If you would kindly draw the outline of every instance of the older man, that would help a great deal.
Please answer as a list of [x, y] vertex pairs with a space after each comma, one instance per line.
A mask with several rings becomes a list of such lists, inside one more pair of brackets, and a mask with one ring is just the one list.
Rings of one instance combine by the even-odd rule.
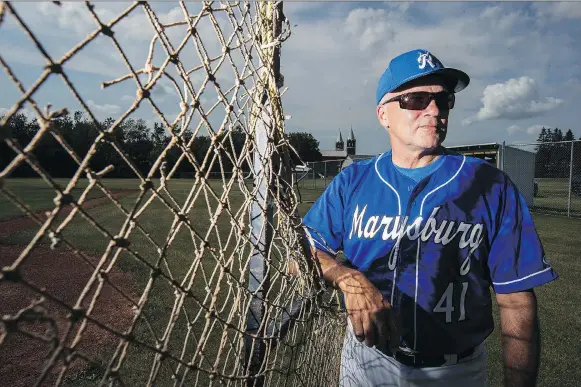
[[[483, 345], [494, 328], [490, 287], [494, 290], [500, 310], [506, 386], [533, 386], [536, 382], [540, 347], [536, 300], [533, 288], [556, 279], [557, 275], [547, 261], [527, 205], [515, 185], [506, 174], [485, 161], [457, 154], [441, 146], [447, 135], [449, 115], [454, 106], [456, 94], [469, 84], [469, 76], [462, 71], [446, 67], [427, 50], [414, 50], [401, 54], [392, 60], [378, 82], [376, 115], [389, 134], [392, 149], [369, 160], [353, 163], [336, 177], [303, 219], [326, 280], [341, 290], [348, 315], [348, 327], [343, 346], [340, 385], [348, 386], [484, 386], [486, 382], [486, 360]], [[342, 264], [335, 259], [338, 251], [343, 251], [347, 261]]]

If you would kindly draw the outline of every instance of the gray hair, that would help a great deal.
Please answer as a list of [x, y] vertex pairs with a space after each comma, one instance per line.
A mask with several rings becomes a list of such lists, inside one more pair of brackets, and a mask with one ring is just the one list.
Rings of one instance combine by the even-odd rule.
[[382, 98], [379, 103], [378, 106], [384, 105], [390, 97], [389, 93], [386, 93]]

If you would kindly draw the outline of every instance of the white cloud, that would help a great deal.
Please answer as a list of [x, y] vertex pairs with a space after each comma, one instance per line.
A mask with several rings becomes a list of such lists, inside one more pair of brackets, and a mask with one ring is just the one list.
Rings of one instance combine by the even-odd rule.
[[152, 91], [152, 96], [156, 98], [153, 98], [158, 101], [162, 101], [172, 96], [177, 96], [177, 92], [174, 85], [162, 81], [158, 81]]
[[518, 125], [512, 125], [506, 129], [509, 134], [512, 135], [522, 130], [520, 126]]
[[363, 51], [377, 47], [387, 40], [393, 39], [396, 33], [390, 26], [388, 22], [390, 13], [385, 10], [379, 9], [355, 9], [349, 13], [345, 22], [346, 31], [353, 37], [359, 40], [359, 48]]
[[100, 114], [103, 115], [113, 115], [118, 113], [122, 110], [119, 106], [110, 104], [99, 104], [92, 100], [87, 100], [87, 105], [92, 111], [98, 115]]
[[540, 132], [543, 127], [547, 129], [549, 129], [549, 126], [547, 125], [532, 125], [526, 129], [526, 133], [530, 135], [536, 135]]
[[538, 17], [546, 17], [552, 19], [553, 21], [557, 20], [566, 19], [574, 19], [581, 18], [581, 3], [573, 1], [565, 1], [563, 2], [541, 2], [533, 3], [532, 7], [533, 6], [537, 13]]
[[[54, 4], [49, 2], [42, 2], [37, 5], [38, 11], [46, 18], [56, 24], [59, 29], [73, 32], [79, 36], [85, 36], [92, 31], [98, 29], [98, 26], [92, 18], [84, 3], [76, 2], [62, 2], [60, 6]], [[98, 15], [104, 13], [98, 6], [95, 10]]]
[[[66, 31], [73, 34], [77, 38], [83, 38], [92, 32], [100, 28], [88, 10], [87, 5], [81, 2], [62, 2], [60, 6], [56, 6], [49, 2], [42, 2], [37, 4], [37, 10], [44, 18], [49, 20], [58, 27], [61, 32]], [[136, 7], [112, 28], [116, 38], [137, 41], [149, 40], [153, 37], [154, 31], [144, 12], [142, 7]], [[103, 24], [107, 24], [117, 17], [129, 6], [129, 4], [99, 3], [93, 9]], [[160, 13], [160, 19], [164, 21], [167, 19], [166, 14]]]
[[539, 93], [535, 80], [525, 76], [518, 78], [512, 78], [504, 83], [499, 83], [490, 85], [485, 88], [481, 100], [483, 105], [475, 116], [464, 121], [469, 124], [475, 121], [479, 121], [497, 119], [517, 119], [533, 117], [549, 111], [555, 108], [565, 101], [554, 97], [548, 97], [543, 100], [539, 100]]
[[132, 102], [136, 100], [138, 98], [135, 96], [128, 95], [124, 95], [121, 97], [121, 101], [126, 102]]

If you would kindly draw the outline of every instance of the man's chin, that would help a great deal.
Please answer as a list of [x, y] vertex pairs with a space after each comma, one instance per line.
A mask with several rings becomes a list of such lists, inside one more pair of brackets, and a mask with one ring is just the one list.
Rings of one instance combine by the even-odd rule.
[[434, 150], [440, 148], [441, 146], [444, 141], [445, 137], [439, 137], [431, 140], [425, 141], [422, 142], [422, 147], [427, 150]]

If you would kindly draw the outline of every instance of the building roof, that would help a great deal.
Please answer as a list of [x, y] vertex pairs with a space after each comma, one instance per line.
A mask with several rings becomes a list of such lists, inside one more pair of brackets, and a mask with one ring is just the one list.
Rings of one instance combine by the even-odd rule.
[[347, 157], [351, 158], [353, 160], [362, 160], [369, 159], [375, 157], [375, 155], [351, 155]]
[[324, 150], [320, 152], [324, 158], [338, 158], [336, 159], [342, 158], [346, 158], [347, 156], [347, 151], [345, 150]]
[[496, 143], [484, 143], [482, 144], [458, 145], [454, 146], [447, 146], [445, 147], [449, 149], [460, 150], [495, 150], [500, 148], [500, 144]]

